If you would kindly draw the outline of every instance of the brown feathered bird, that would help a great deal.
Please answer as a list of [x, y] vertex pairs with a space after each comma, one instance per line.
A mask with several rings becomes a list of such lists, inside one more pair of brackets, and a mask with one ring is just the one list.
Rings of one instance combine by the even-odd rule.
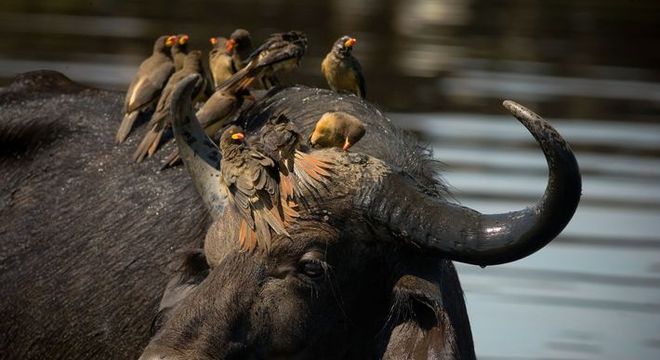
[[171, 51], [172, 57], [174, 61], [175, 66], [175, 70], [177, 71], [183, 68], [184, 64], [184, 60], [189, 51], [188, 48], [189, 37], [186, 33], [177, 35], [175, 44], [171, 47]]
[[319, 148], [338, 147], [346, 151], [363, 137], [366, 132], [365, 124], [361, 120], [354, 116], [347, 113], [338, 111], [339, 112], [325, 112], [317, 122], [309, 140], [312, 147]]
[[210, 41], [213, 47], [209, 54], [209, 67], [213, 81], [214, 88], [229, 78], [236, 72], [234, 65], [232, 56], [233, 52], [233, 45], [229, 44], [227, 39], [223, 37], [214, 37], [210, 39]]
[[280, 174], [280, 190], [286, 215], [290, 218], [294, 218], [298, 204], [308, 205], [309, 201], [302, 194], [308, 194], [314, 196], [320, 196], [323, 189], [327, 187], [333, 173], [334, 160], [319, 154], [304, 152], [302, 146], [302, 137], [285, 115], [280, 115], [270, 119], [261, 129], [259, 135], [258, 149], [277, 163]]
[[202, 54], [200, 50], [195, 50], [187, 54], [184, 60], [184, 64], [182, 69], [175, 72], [169, 79], [162, 93], [155, 111], [148, 125], [148, 129], [141, 142], [138, 146], [133, 156], [135, 162], [140, 162], [147, 156], [151, 156], [155, 153], [159, 146], [164, 132], [171, 127], [170, 110], [171, 96], [175, 88], [179, 81], [192, 74], [200, 74], [199, 87], [195, 89], [194, 96], [196, 97], [205, 89], [205, 78], [202, 74], [202, 67], [201, 60]]
[[357, 41], [356, 39], [348, 36], [343, 36], [334, 43], [331, 49], [322, 62], [321, 67], [322, 72], [330, 88], [335, 91], [342, 92], [349, 92], [364, 98], [366, 97], [365, 81], [360, 63], [351, 53], [353, 47]]
[[141, 113], [150, 110], [156, 103], [167, 81], [175, 70], [174, 64], [170, 54], [170, 49], [176, 41], [176, 37], [166, 35], [158, 38], [154, 44], [152, 55], [143, 61], [140, 66], [136, 75], [131, 83], [127, 92], [124, 104], [124, 116], [116, 135], [116, 143], [121, 143], [125, 141], [129, 134], [136, 120]]
[[271, 245], [271, 230], [280, 235], [289, 236], [284, 224], [284, 213], [281, 207], [276, 165], [271, 158], [246, 145], [244, 133], [240, 127], [233, 125], [224, 131], [220, 138], [221, 164], [221, 175], [223, 185], [227, 187], [228, 205], [240, 215], [238, 236], [242, 249], [251, 252], [258, 246], [268, 251]]
[[[250, 84], [257, 78], [268, 88], [280, 82], [274, 77], [277, 72], [289, 71], [297, 67], [306, 51], [307, 45], [307, 38], [302, 32], [294, 31], [289, 32], [272, 34], [267, 41], [254, 51], [247, 60], [248, 64], [242, 69], [235, 74], [239, 76], [236, 76], [226, 82], [239, 81]], [[222, 83], [221, 86], [234, 86], [231, 83], [227, 84]]]
[[[212, 139], [216, 133], [230, 122], [238, 112], [243, 104], [245, 98], [250, 96], [249, 90], [241, 88], [242, 89], [218, 89], [213, 94], [195, 114], [205, 132]], [[162, 169], [176, 165], [180, 162], [179, 152], [177, 147], [166, 159]]]
[[232, 55], [234, 70], [237, 71], [243, 68], [247, 64], [247, 60], [253, 50], [253, 47], [250, 33], [247, 30], [239, 28], [232, 32], [229, 38], [228, 43], [228, 47], [231, 52], [232, 50]]

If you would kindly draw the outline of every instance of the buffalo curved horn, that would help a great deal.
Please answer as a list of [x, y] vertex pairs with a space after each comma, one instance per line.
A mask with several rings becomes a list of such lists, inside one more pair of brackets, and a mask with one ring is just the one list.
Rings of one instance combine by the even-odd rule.
[[556, 130], [543, 119], [528, 109], [512, 101], [506, 101], [502, 104], [530, 131], [540, 145], [549, 166], [549, 178], [544, 195], [534, 206], [513, 212], [497, 214], [482, 214], [472, 209], [451, 203], [432, 195], [410, 177], [400, 172], [393, 172], [384, 177], [380, 186], [363, 185], [358, 205], [374, 220], [386, 226], [391, 231], [425, 249], [437, 251], [449, 259], [484, 266], [511, 262], [527, 256], [542, 248], [560, 233], [571, 219], [577, 207], [581, 194], [581, 177], [576, 159], [568, 145]]
[[206, 135], [192, 110], [191, 98], [195, 88], [201, 86], [202, 78], [196, 74], [192, 74], [180, 81], [173, 92], [170, 109], [174, 136], [181, 157], [191, 177], [196, 188], [214, 219], [222, 215], [227, 196], [225, 190], [220, 184], [220, 161], [221, 157], [219, 149], [210, 138]]

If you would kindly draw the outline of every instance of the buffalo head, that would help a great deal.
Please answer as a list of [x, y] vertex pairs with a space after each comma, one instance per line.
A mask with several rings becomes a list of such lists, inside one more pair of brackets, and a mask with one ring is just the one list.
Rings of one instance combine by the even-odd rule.
[[[225, 194], [219, 186], [219, 154], [214, 144], [206, 138], [190, 110], [190, 96], [195, 78], [188, 78], [179, 85], [173, 98], [172, 115], [176, 140], [187, 168], [199, 193], [216, 220], [207, 233], [204, 250], [189, 254], [174, 279], [167, 286], [154, 327], [154, 334], [141, 359], [244, 359], [362, 358], [411, 356], [422, 358], [473, 358], [472, 341], [460, 287], [449, 259], [483, 266], [513, 261], [531, 254], [551, 241], [569, 222], [578, 204], [581, 188], [579, 170], [573, 154], [562, 138], [547, 122], [513, 101], [504, 104], [528, 129], [540, 144], [549, 164], [549, 180], [544, 196], [532, 207], [508, 213], [486, 215], [446, 200], [438, 189], [417, 172], [396, 165], [393, 156], [381, 159], [365, 154], [321, 149], [336, 160], [335, 177], [318, 201], [309, 205], [289, 230], [291, 238], [277, 237], [270, 251], [242, 252], [233, 233], [235, 218], [222, 216]], [[260, 110], [286, 112], [301, 129], [309, 128], [313, 114], [337, 109], [323, 101], [314, 104], [313, 98], [319, 91], [294, 89], [271, 97]], [[357, 113], [338, 101], [334, 105], [372, 123], [363, 142], [369, 142], [369, 135], [385, 138], [385, 144], [370, 146], [396, 146], [392, 133], [384, 129], [387, 119], [354, 96], [348, 102], [361, 104], [366, 113]], [[388, 150], [403, 159], [411, 155], [404, 148]]]

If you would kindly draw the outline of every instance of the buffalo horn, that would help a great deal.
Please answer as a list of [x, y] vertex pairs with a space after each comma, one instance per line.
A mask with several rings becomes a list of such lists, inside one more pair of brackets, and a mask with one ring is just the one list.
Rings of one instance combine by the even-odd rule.
[[201, 77], [196, 74], [188, 76], [178, 84], [172, 96], [171, 107], [171, 113], [173, 132], [180, 155], [190, 175], [197, 190], [210, 212], [213, 219], [222, 216], [226, 198], [226, 192], [220, 184], [220, 162], [221, 156], [218, 148], [210, 138], [206, 135], [192, 110], [191, 96], [194, 90], [201, 82]]
[[401, 238], [411, 242], [422, 248], [437, 251], [444, 257], [462, 262], [484, 266], [505, 263], [526, 257], [543, 247], [559, 234], [571, 219], [578, 205], [581, 194], [581, 177], [576, 160], [569, 146], [555, 129], [546, 121], [528, 109], [512, 101], [506, 101], [502, 104], [528, 129], [540, 145], [549, 166], [549, 178], [544, 195], [535, 205], [518, 211], [496, 214], [482, 214], [472, 209], [449, 202], [434, 195], [415, 182], [413, 178], [401, 172], [392, 172], [384, 178], [380, 186], [364, 185], [358, 205], [374, 220], [384, 225]]

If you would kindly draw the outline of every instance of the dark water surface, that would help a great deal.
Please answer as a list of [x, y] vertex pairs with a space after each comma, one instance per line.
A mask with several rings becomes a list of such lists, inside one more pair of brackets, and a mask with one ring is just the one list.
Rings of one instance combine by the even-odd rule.
[[399, 126], [413, 130], [434, 149], [436, 158], [448, 163], [447, 181], [453, 186], [460, 202], [484, 212], [508, 211], [532, 204], [543, 192], [548, 171], [541, 153], [529, 134], [499, 107], [505, 97], [521, 102], [551, 120], [575, 150], [584, 176], [584, 196], [575, 218], [562, 235], [542, 251], [516, 263], [487, 268], [459, 265], [478, 353], [481, 359], [660, 359], [660, 45], [660, 1], [591, 0], [585, 1], [336, 0], [332, 1], [149, 1], [69, 0], [47, 1], [5, 0], [0, 3], [0, 85], [8, 82], [16, 73], [43, 68], [59, 70], [79, 82], [106, 88], [125, 89], [142, 59], [149, 54], [154, 38], [163, 33], [190, 33], [192, 48], [209, 49], [208, 38], [241, 27], [249, 29], [257, 43], [274, 31], [297, 29], [307, 32], [311, 46], [301, 69], [287, 80], [325, 87], [319, 72], [321, 60], [335, 39], [346, 33], [359, 38], [354, 52], [366, 72], [368, 98], [390, 113]]

